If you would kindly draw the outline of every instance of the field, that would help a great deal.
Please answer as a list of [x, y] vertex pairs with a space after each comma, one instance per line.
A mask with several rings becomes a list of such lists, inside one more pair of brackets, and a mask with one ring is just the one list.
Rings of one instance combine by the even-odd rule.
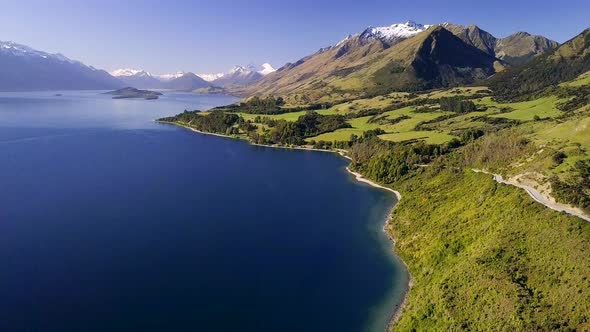
[[295, 121], [301, 116], [306, 114], [306, 112], [304, 111], [300, 111], [298, 112], [293, 112], [274, 115], [248, 114], [250, 113], [236, 113], [238, 114], [244, 118], [245, 120], [249, 120], [253, 121], [256, 117], [260, 116], [261, 117], [268, 117], [277, 120]]
[[542, 119], [547, 118], [555, 118], [561, 116], [563, 113], [557, 109], [556, 104], [560, 101], [556, 96], [551, 96], [524, 102], [510, 103], [497, 103], [492, 101], [490, 97], [483, 98], [479, 103], [479, 105], [490, 107], [496, 109], [501, 109], [503, 108], [512, 109], [512, 111], [493, 115], [490, 117], [503, 118], [524, 121], [532, 121], [536, 116]]

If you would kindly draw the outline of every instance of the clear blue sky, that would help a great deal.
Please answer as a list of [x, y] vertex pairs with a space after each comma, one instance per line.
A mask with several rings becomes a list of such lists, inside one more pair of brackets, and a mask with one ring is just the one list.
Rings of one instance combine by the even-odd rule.
[[335, 43], [348, 34], [357, 32], [370, 25], [379, 26], [412, 20], [426, 24], [449, 22], [460, 24], [476, 24], [500, 38], [518, 30], [541, 34], [561, 42], [590, 27], [590, 0], [498, 0], [494, 1], [368, 0], [361, 1], [315, 0], [272, 1], [252, 0], [247, 1], [211, 0], [191, 1], [83, 0], [77, 1], [51, 0], [2, 0], [0, 4], [0, 40], [10, 40], [53, 53], [58, 52], [96, 67], [111, 70], [123, 67], [141, 68], [156, 73], [173, 72], [179, 70], [202, 72], [224, 71], [236, 64], [271, 62], [275, 67], [294, 61], [322, 47]]

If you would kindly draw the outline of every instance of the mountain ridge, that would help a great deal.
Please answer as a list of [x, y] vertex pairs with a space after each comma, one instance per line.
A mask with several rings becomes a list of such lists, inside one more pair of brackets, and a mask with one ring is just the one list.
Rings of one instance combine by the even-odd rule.
[[0, 41], [0, 91], [59, 90], [75, 90], [110, 89], [120, 88], [126, 86], [122, 81], [112, 76], [108, 72], [86, 65], [79, 61], [70, 59], [59, 53], [53, 54], [34, 49], [28, 46], [9, 41], [5, 42]]
[[[439, 25], [435, 25], [406, 39], [394, 38], [391, 44], [382, 39], [366, 38], [361, 34], [348, 38], [334, 46], [323, 49], [294, 63], [287, 64], [250, 87], [233, 92], [243, 95], [261, 95], [268, 94], [285, 96], [291, 95], [294, 103], [320, 102], [332, 98], [347, 99], [369, 94], [376, 94], [394, 90], [409, 91], [471, 83], [483, 80], [485, 75], [492, 75], [498, 70], [502, 70], [505, 66], [502, 61], [466, 43]], [[478, 67], [474, 69], [467, 68], [467, 63], [474, 63], [462, 56], [463, 64], [453, 62], [447, 50], [441, 53], [425, 53], [420, 55], [421, 61], [414, 61], [418, 55], [417, 50], [426, 37], [434, 33], [444, 35], [442, 40], [453, 43], [453, 47], [462, 49], [477, 58]], [[428, 54], [445, 57], [432, 62], [425, 59]], [[428, 84], [421, 75], [431, 77], [434, 72], [436, 77], [432, 84]], [[430, 68], [424, 71], [419, 68], [419, 63], [430, 64]], [[450, 68], [454, 65], [464, 65], [461, 70]], [[441, 67], [436, 64], [438, 60], [443, 60], [445, 65]], [[442, 45], [437, 45], [437, 49], [441, 50]]]

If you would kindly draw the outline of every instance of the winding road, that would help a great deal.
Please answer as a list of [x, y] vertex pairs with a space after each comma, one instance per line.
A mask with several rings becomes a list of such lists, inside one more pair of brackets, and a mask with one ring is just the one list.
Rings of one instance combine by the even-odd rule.
[[590, 217], [585, 214], [578, 209], [567, 205], [551, 201], [540, 192], [533, 187], [516, 182], [517, 181], [505, 180], [502, 175], [491, 173], [487, 171], [478, 169], [473, 169], [471, 170], [477, 173], [482, 173], [492, 175], [494, 180], [499, 183], [513, 186], [525, 190], [534, 200], [543, 205], [553, 210], [560, 212], [564, 212], [582, 219], [590, 223]]

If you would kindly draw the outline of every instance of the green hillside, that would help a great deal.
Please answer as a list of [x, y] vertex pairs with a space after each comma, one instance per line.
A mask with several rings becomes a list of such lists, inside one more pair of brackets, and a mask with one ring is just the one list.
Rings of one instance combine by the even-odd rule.
[[[303, 89], [293, 98], [256, 97], [205, 112], [187, 112], [161, 120], [273, 146], [331, 149], [346, 153], [352, 160], [349, 167], [375, 182], [398, 190], [403, 196], [388, 222], [387, 230], [396, 240], [396, 252], [407, 264], [413, 282], [404, 311], [394, 328], [401, 330], [471, 330], [566, 331], [590, 329], [590, 224], [582, 219], [552, 210], [534, 200], [523, 189], [495, 182], [490, 176], [473, 170], [482, 169], [501, 175], [513, 184], [527, 185], [551, 202], [590, 215], [590, 84], [584, 62], [589, 51], [586, 33], [561, 46], [555, 52], [492, 80], [492, 90], [481, 86], [466, 86], [415, 92], [387, 92], [342, 100], [302, 103]], [[375, 59], [372, 66], [357, 70], [330, 83], [352, 87], [364, 77], [396, 77], [396, 83], [455, 85], [469, 81], [498, 62], [474, 47], [465, 48], [460, 40], [440, 27], [393, 46], [397, 51]], [[514, 93], [507, 94], [505, 79], [538, 72], [539, 68], [565, 68], [570, 59], [572, 68], [564, 78], [552, 78], [549, 86], [542, 82], [533, 89], [525, 85]], [[404, 71], [379, 72], [400, 59], [406, 59]], [[375, 80], [364, 90], [375, 92], [379, 86]], [[464, 64], [471, 66], [464, 73], [452, 70]], [[414, 54], [410, 58], [398, 58], [402, 54]]]
[[587, 29], [576, 37], [563, 44], [553, 51], [535, 59], [529, 64], [525, 66], [513, 68], [498, 75], [491, 80], [490, 86], [497, 96], [506, 99], [526, 98], [532, 95], [538, 94], [548, 87], [557, 85], [562, 82], [572, 80], [584, 73], [590, 71], [590, 29]]

